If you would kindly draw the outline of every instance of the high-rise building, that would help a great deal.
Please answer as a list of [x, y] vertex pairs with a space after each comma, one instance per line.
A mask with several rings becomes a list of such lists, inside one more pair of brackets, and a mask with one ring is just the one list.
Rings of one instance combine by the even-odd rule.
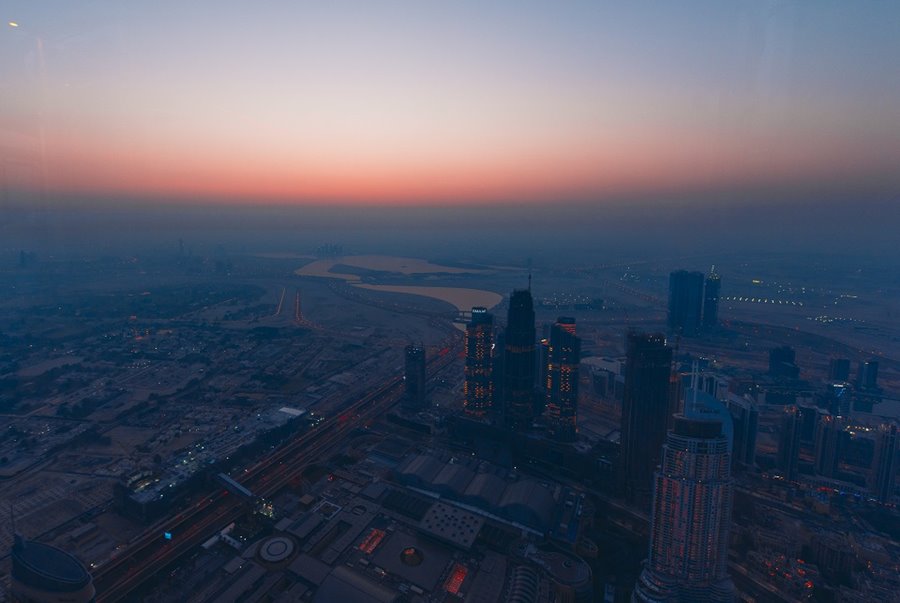
[[731, 414], [734, 430], [734, 441], [732, 453], [733, 467], [738, 468], [752, 467], [755, 463], [756, 447], [758, 429], [759, 413], [755, 403], [752, 399], [732, 394], [726, 399], [726, 404]]
[[850, 377], [850, 360], [846, 358], [831, 358], [829, 365], [829, 380], [837, 382], [848, 382]]
[[668, 327], [671, 332], [690, 337], [699, 334], [703, 301], [704, 275], [700, 272], [690, 272], [683, 270], [670, 272], [669, 287], [668, 320]]
[[796, 379], [799, 375], [799, 369], [796, 364], [796, 354], [794, 349], [789, 346], [780, 346], [769, 351], [769, 375], [777, 378]]
[[796, 481], [798, 473], [799, 455], [801, 443], [802, 422], [799, 409], [795, 405], [785, 406], [781, 423], [777, 460], [777, 464], [785, 479], [789, 481]]
[[546, 388], [546, 414], [548, 430], [550, 436], [563, 441], [570, 441], [574, 439], [577, 431], [577, 415], [580, 351], [581, 340], [575, 335], [575, 318], [560, 317], [551, 329], [549, 346]]
[[876, 437], [875, 452], [872, 465], [871, 488], [872, 495], [880, 502], [885, 503], [889, 502], [893, 496], [894, 486], [897, 470], [898, 429], [896, 424], [885, 424], [880, 426]]
[[424, 347], [409, 344], [405, 349], [405, 394], [402, 405], [410, 409], [420, 409], [426, 407], [426, 360]]
[[649, 554], [633, 594], [635, 602], [732, 602], [735, 597], [735, 588], [727, 572], [728, 535], [731, 521], [732, 491], [730, 444], [720, 419], [680, 414], [674, 418], [674, 428], [668, 432], [660, 466], [655, 475]]
[[483, 307], [473, 307], [472, 312], [472, 317], [466, 328], [466, 348], [464, 394], [465, 398], [464, 405], [466, 413], [478, 417], [484, 417], [492, 410], [493, 400], [493, 316]]
[[671, 396], [670, 381], [672, 349], [667, 346], [664, 335], [629, 332], [626, 342], [626, 356], [621, 433], [619, 479], [621, 487], [629, 499], [642, 502], [649, 501], [654, 469], [658, 463], [661, 447], [665, 439], [669, 420]]
[[843, 422], [841, 417], [832, 415], [826, 411], [820, 410], [819, 418], [816, 428], [816, 435], [814, 445], [814, 467], [816, 474], [830, 478], [836, 477], [841, 450], [844, 440]]
[[714, 265], [706, 277], [704, 291], [704, 296], [702, 312], [702, 323], [704, 328], [708, 329], [712, 329], [718, 326], [718, 316], [720, 292], [721, 281], [719, 276], [715, 271]]
[[514, 290], [510, 297], [504, 345], [504, 413], [507, 427], [517, 431], [526, 430], [531, 426], [535, 418], [536, 342], [535, 319], [532, 296], [530, 290]]
[[876, 359], [868, 359], [870, 360], [860, 362], [859, 365], [857, 380], [857, 388], [865, 390], [876, 390], [879, 364]]

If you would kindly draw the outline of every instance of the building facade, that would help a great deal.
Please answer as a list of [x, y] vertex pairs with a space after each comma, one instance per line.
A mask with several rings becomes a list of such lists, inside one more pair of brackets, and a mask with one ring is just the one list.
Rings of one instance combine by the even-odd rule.
[[491, 412], [493, 404], [493, 316], [483, 307], [473, 307], [472, 312], [472, 317], [466, 328], [466, 348], [464, 394], [465, 398], [464, 403], [465, 412], [470, 415], [480, 417], [486, 416]]
[[633, 600], [639, 602], [729, 602], [735, 600], [735, 588], [727, 572], [728, 537], [731, 520], [732, 492], [730, 445], [719, 420], [680, 415], [675, 416], [673, 429], [668, 433], [659, 470], [655, 474], [649, 554], [635, 589]]

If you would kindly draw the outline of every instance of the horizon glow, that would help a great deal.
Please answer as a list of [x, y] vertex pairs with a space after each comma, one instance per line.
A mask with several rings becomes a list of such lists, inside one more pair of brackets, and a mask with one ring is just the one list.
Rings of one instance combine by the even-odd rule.
[[285, 204], [408, 204], [508, 202], [601, 201], [608, 198], [721, 193], [743, 189], [805, 191], [874, 189], [896, 194], [900, 178], [900, 75], [895, 68], [900, 46], [894, 30], [900, 6], [796, 5], [752, 3], [729, 6], [705, 2], [637, 8], [577, 2], [561, 6], [535, 2], [500, 3], [292, 3], [249, 10], [236, 3], [96, 2], [86, 5], [11, 2], [0, 39], [0, 177], [9, 194], [121, 196]]

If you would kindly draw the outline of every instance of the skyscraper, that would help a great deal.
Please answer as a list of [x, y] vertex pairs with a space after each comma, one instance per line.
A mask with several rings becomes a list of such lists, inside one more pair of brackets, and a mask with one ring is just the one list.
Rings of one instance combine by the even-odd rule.
[[816, 474], [830, 478], [836, 477], [843, 438], [843, 423], [841, 417], [832, 415], [826, 411], [820, 410], [819, 419], [816, 426], [816, 432], [814, 446], [814, 466]]
[[672, 357], [672, 349], [667, 347], [664, 335], [629, 332], [626, 342], [626, 357], [621, 434], [619, 479], [621, 487], [629, 499], [644, 502], [649, 500], [654, 469], [658, 463], [661, 448], [666, 436], [670, 412], [670, 376]]
[[704, 291], [704, 296], [702, 312], [702, 323], [704, 328], [708, 329], [712, 329], [718, 326], [718, 312], [721, 280], [719, 276], [715, 271], [714, 265], [706, 277]]
[[425, 407], [426, 367], [425, 349], [423, 347], [414, 345], [408, 345], [405, 349], [405, 394], [402, 405], [410, 409], [420, 409]]
[[796, 364], [796, 353], [794, 349], [787, 345], [774, 348], [769, 352], [769, 375], [777, 378], [796, 379], [799, 375], [799, 369]]
[[850, 360], [846, 358], [831, 358], [829, 365], [829, 379], [832, 381], [841, 382], [845, 382], [849, 381], [850, 369]]
[[649, 554], [635, 589], [633, 600], [639, 602], [732, 602], [735, 597], [735, 588], [727, 572], [728, 535], [731, 521], [732, 491], [730, 443], [723, 430], [723, 422], [715, 418], [705, 418], [680, 414], [675, 416], [673, 429], [669, 431], [662, 452], [661, 467], [655, 474]]
[[560, 317], [551, 329], [549, 346], [546, 388], [546, 413], [549, 436], [565, 441], [574, 440], [577, 430], [577, 413], [580, 353], [580, 339], [575, 334], [575, 318]]
[[472, 317], [466, 328], [466, 347], [464, 397], [465, 413], [475, 416], [483, 417], [491, 411], [493, 403], [493, 356], [492, 352], [493, 340], [493, 316], [483, 307], [473, 307], [472, 312]]
[[796, 480], [798, 473], [799, 454], [801, 445], [802, 423], [799, 409], [792, 405], [784, 408], [781, 424], [777, 457], [777, 464], [785, 479], [791, 481]]
[[506, 426], [512, 429], [518, 431], [529, 429], [535, 417], [536, 334], [533, 302], [530, 290], [514, 290], [510, 298], [504, 345], [504, 409]]
[[877, 381], [879, 364], [876, 359], [868, 359], [870, 360], [860, 362], [859, 365], [857, 380], [857, 388], [865, 390], [873, 390], [877, 389]]
[[670, 272], [669, 286], [668, 327], [671, 332], [689, 337], [698, 335], [701, 324], [701, 316], [703, 300], [704, 275], [700, 272], [690, 272], [683, 270]]
[[875, 452], [872, 468], [871, 485], [871, 493], [879, 502], [888, 503], [893, 495], [895, 479], [897, 470], [898, 429], [896, 424], [885, 424], [880, 426], [876, 439]]
[[731, 414], [734, 428], [734, 440], [732, 452], [733, 467], [740, 468], [750, 467], [755, 464], [756, 446], [758, 431], [759, 412], [752, 399], [731, 394], [728, 398], [726, 404]]

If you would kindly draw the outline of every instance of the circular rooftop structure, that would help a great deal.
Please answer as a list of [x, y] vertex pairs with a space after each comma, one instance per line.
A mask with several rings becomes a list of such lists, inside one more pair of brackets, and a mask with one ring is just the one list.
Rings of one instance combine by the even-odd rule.
[[283, 536], [277, 536], [265, 540], [260, 546], [258, 552], [260, 558], [264, 561], [270, 563], [279, 563], [286, 560], [293, 554], [295, 547], [293, 542], [290, 538]]
[[419, 566], [424, 560], [424, 555], [420, 550], [414, 547], [406, 547], [401, 552], [401, 560], [405, 565], [412, 566]]
[[27, 541], [16, 534], [11, 556], [12, 564], [12, 592], [22, 598], [40, 600], [41, 595], [67, 593], [67, 600], [76, 601], [92, 601], [95, 592], [91, 576], [83, 564], [71, 554], [52, 546], [41, 543]]

